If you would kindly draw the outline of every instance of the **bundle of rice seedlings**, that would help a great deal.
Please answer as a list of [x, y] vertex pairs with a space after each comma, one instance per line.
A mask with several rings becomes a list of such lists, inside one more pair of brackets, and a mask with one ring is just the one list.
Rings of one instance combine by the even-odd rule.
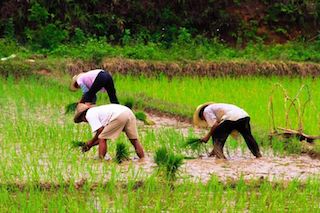
[[148, 118], [147, 117], [145, 113], [141, 111], [138, 111], [134, 113], [137, 119], [143, 121], [144, 121]]
[[118, 142], [116, 145], [116, 154], [115, 161], [118, 163], [122, 163], [124, 161], [129, 160], [129, 151], [127, 146], [122, 142]]
[[180, 155], [177, 155], [171, 151], [170, 151], [165, 147], [160, 147], [155, 153], [154, 160], [157, 165], [158, 165], [160, 171], [163, 167], [164, 168], [166, 173], [166, 177], [170, 180], [174, 180], [176, 177], [176, 173], [180, 170], [178, 169], [182, 166], [184, 157]]
[[197, 150], [201, 149], [201, 147], [203, 144], [200, 138], [188, 138], [184, 144], [182, 145], [185, 147], [189, 147], [193, 150]]
[[154, 160], [156, 164], [160, 167], [164, 165], [165, 165], [168, 160], [168, 151], [166, 147], [162, 147], [157, 150], [156, 151], [154, 156]]
[[83, 147], [86, 143], [85, 142], [73, 140], [71, 143], [73, 147], [77, 148], [78, 147]]
[[143, 111], [137, 111], [139, 112], [135, 112], [135, 115], [137, 119], [142, 121], [145, 123], [143, 124], [149, 125], [153, 125], [156, 123], [149, 118], [148, 117]]
[[65, 108], [65, 114], [74, 113], [76, 109], [77, 105], [77, 103], [72, 103], [68, 104]]
[[126, 106], [131, 109], [133, 108], [134, 102], [134, 101], [130, 99], [128, 100], [123, 104]]
[[183, 156], [179, 155], [175, 155], [172, 151], [170, 154], [169, 152], [168, 158], [167, 165], [166, 163], [167, 176], [170, 180], [174, 180], [176, 178], [176, 174], [179, 169], [183, 164]]

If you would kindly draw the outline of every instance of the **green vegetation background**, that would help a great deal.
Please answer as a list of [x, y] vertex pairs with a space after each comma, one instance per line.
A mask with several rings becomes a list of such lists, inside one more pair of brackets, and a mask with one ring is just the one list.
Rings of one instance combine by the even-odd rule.
[[138, 59], [174, 61], [179, 60], [229, 60], [233, 59], [248, 60], [287, 60], [320, 62], [320, 43], [319, 34], [320, 18], [320, 3], [316, 1], [287, 1], [283, 0], [275, 1], [242, 1], [231, 0], [225, 1], [219, 0], [209, 1], [136, 1], [132, 0], [124, 2], [113, 1], [109, 2], [101, 1], [88, 1], [84, 2], [70, 1], [44, 1], [38, 0], [17, 2], [12, 0], [6, 0], [0, 2], [0, 57], [7, 57], [14, 53], [27, 57], [39, 52], [48, 56], [99, 60], [100, 57], [121, 57]]

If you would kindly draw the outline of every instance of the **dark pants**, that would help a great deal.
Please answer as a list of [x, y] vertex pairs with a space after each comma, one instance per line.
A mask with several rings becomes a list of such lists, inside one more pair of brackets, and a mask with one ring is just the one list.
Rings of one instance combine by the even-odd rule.
[[250, 122], [250, 118], [249, 117], [245, 117], [236, 121], [229, 121], [227, 120], [220, 124], [215, 130], [213, 134], [212, 138], [214, 145], [213, 151], [212, 151], [211, 155], [215, 155], [218, 158], [226, 158], [223, 153], [223, 148], [226, 141], [228, 137], [233, 130], [237, 130], [243, 137], [248, 147], [254, 156], [258, 157], [262, 157], [261, 156], [258, 145], [251, 132]]
[[88, 102], [95, 103], [96, 101], [96, 93], [103, 88], [107, 91], [109, 98], [110, 102], [112, 103], [119, 104], [119, 102], [116, 95], [116, 91], [114, 87], [114, 83], [111, 75], [106, 71], [101, 71], [97, 76], [88, 92], [85, 93], [83, 97], [83, 102]]

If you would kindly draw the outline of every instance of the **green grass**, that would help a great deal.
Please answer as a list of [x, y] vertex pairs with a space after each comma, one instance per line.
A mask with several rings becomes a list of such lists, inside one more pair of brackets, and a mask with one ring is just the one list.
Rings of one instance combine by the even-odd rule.
[[139, 211], [150, 212], [159, 212], [163, 211], [176, 212], [241, 212], [245, 211], [256, 212], [318, 212], [320, 199], [319, 186], [319, 182], [310, 180], [305, 184], [300, 184], [294, 180], [286, 186], [283, 184], [276, 184], [265, 181], [259, 182], [252, 181], [248, 183], [241, 181], [230, 184], [222, 184], [214, 177], [206, 184], [186, 181], [183, 183], [175, 185], [174, 190], [170, 184], [159, 182], [153, 176], [142, 182], [132, 181], [126, 184], [122, 184], [118, 182], [109, 182], [104, 185], [100, 185], [93, 190], [88, 186], [84, 186], [77, 190], [71, 187], [45, 190], [30, 187], [22, 191], [16, 188], [12, 188], [0, 187], [0, 209], [5, 212], [35, 212], [39, 211], [58, 212], [126, 212], [135, 212]]
[[[285, 44], [275, 44], [271, 45], [255, 44], [249, 44], [243, 49], [233, 48], [216, 41], [211, 41], [197, 42], [193, 41], [186, 43], [181, 43], [177, 42], [168, 47], [158, 43], [138, 44], [121, 46], [119, 45], [112, 45], [103, 39], [88, 39], [85, 43], [79, 44], [63, 44], [50, 51], [41, 49], [38, 53], [46, 54], [51, 58], [71, 58], [89, 60], [98, 62], [103, 57], [118, 57], [148, 60], [173, 61], [198, 60], [204, 60], [225, 61], [232, 60], [267, 61], [271, 60], [294, 61], [307, 61], [320, 62], [320, 56], [319, 49], [320, 41], [310, 42], [289, 42]], [[19, 57], [26, 58], [35, 54], [29, 48], [18, 45], [14, 42], [3, 39], [0, 39], [0, 57], [6, 57], [12, 54], [17, 54]]]

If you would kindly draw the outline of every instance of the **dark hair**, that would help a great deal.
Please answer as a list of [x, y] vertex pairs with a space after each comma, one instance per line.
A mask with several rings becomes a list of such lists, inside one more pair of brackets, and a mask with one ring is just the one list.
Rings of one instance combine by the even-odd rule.
[[200, 119], [203, 120], [203, 116], [204, 118], [203, 114], [204, 110], [208, 105], [204, 105], [206, 106], [203, 106], [200, 110], [198, 114]]
[[79, 117], [87, 116], [86, 115], [86, 114], [88, 110], [87, 108], [86, 110], [81, 113]]

